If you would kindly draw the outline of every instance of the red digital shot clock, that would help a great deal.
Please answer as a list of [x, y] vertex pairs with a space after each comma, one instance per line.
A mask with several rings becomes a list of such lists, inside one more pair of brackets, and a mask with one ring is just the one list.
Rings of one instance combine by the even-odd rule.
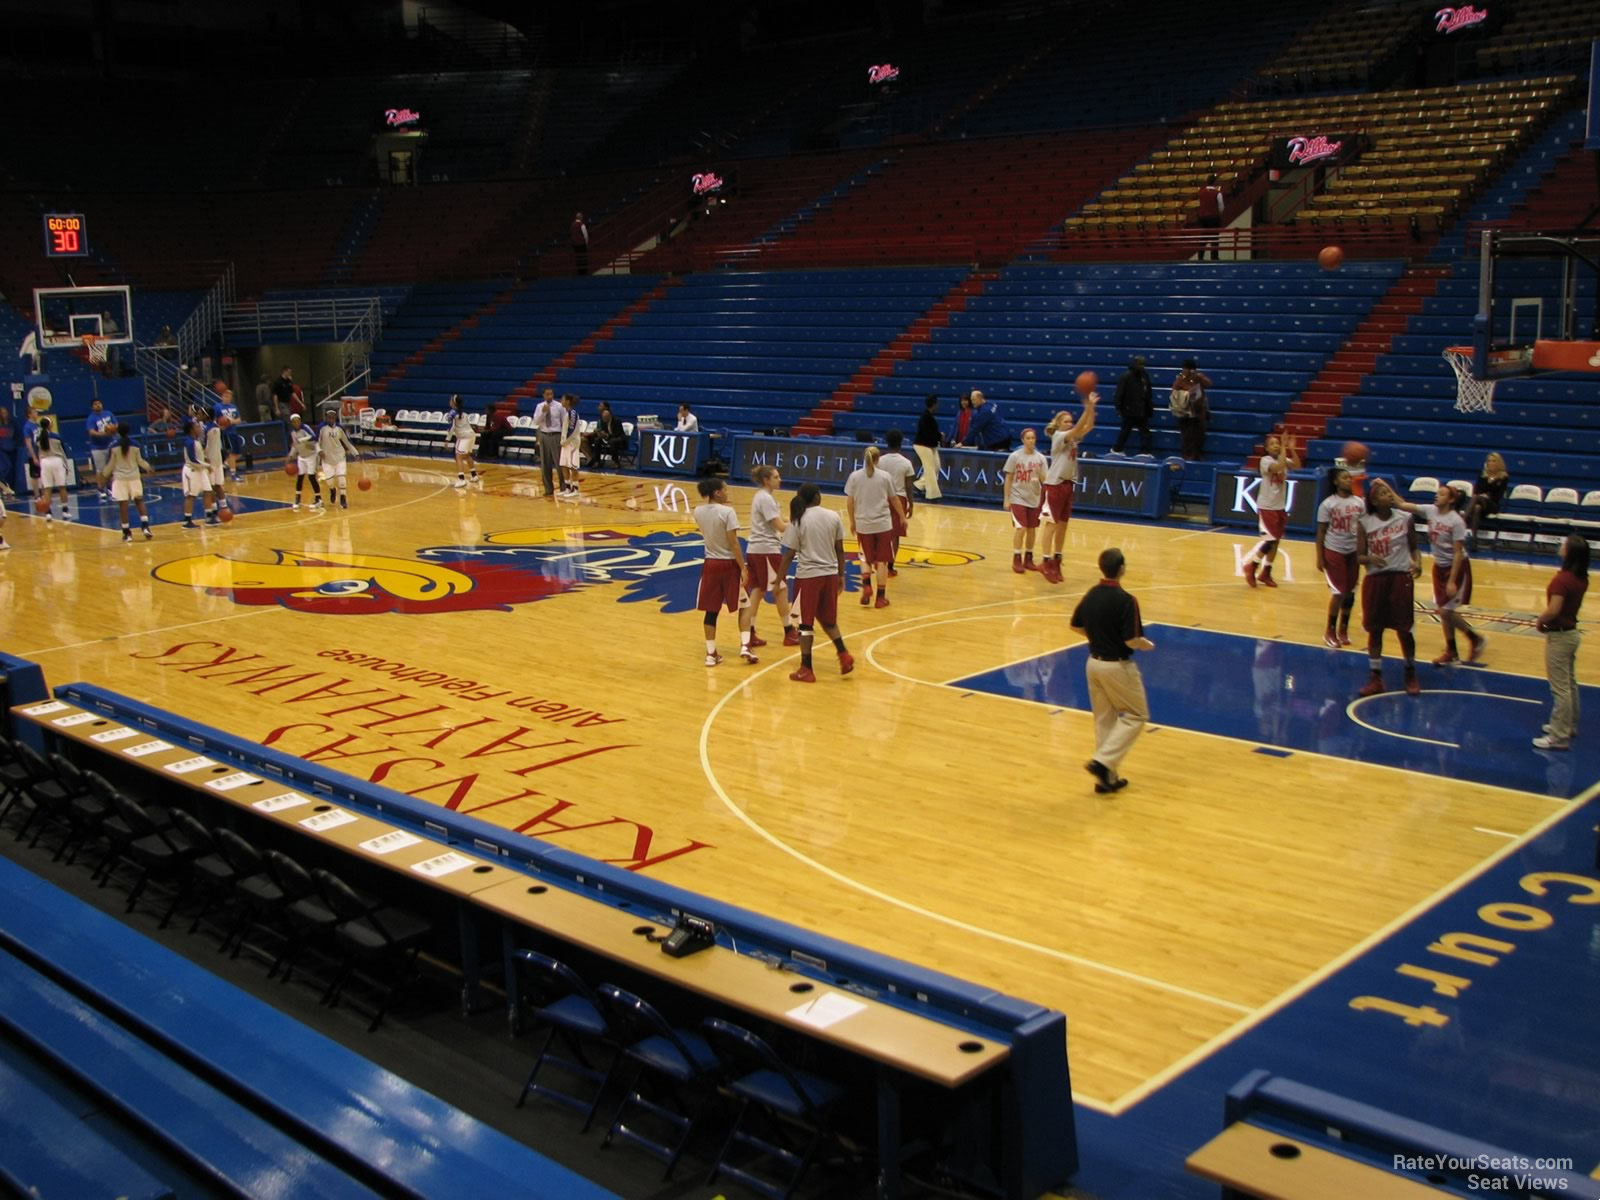
[[81, 213], [47, 213], [44, 217], [45, 250], [47, 257], [85, 256], [89, 253], [86, 232], [86, 221]]

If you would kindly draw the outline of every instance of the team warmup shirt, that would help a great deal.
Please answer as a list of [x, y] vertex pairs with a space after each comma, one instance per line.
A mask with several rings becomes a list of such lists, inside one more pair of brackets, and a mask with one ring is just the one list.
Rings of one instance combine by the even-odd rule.
[[317, 452], [317, 433], [303, 424], [296, 428], [292, 428], [290, 435], [296, 457], [300, 459], [309, 459], [315, 456]]
[[347, 452], [354, 453], [355, 449], [342, 428], [336, 425], [324, 424], [318, 431], [318, 448], [324, 464], [328, 466], [337, 466], [345, 463]]
[[1012, 505], [1028, 508], [1036, 508], [1042, 503], [1042, 486], [1048, 467], [1047, 459], [1036, 450], [1031, 454], [1020, 448], [1009, 454], [1004, 466], [1004, 473], [1012, 476], [1010, 499]]
[[858, 534], [886, 533], [893, 529], [892, 507], [890, 498], [893, 493], [893, 480], [887, 472], [879, 469], [869, 476], [864, 466], [852, 472], [846, 482], [845, 495], [855, 501], [855, 526]]
[[202, 437], [190, 437], [183, 440], [185, 466], [200, 470], [209, 470]]
[[206, 455], [211, 469], [214, 473], [214, 479], [220, 481], [223, 461], [222, 434], [220, 426], [209, 422], [203, 426], [203, 438]]
[[752, 502], [750, 534], [746, 549], [749, 554], [781, 554], [782, 544], [774, 522], [781, 516], [777, 499], [769, 492], [763, 490], [757, 492]]
[[835, 550], [844, 537], [843, 524], [838, 514], [831, 510], [818, 505], [806, 510], [799, 520], [792, 522], [785, 531], [781, 539], [783, 547], [795, 551], [796, 579], [821, 577], [839, 574], [839, 564]]
[[1279, 479], [1268, 473], [1284, 466], [1284, 460], [1264, 455], [1260, 461], [1259, 467], [1261, 478], [1257, 496], [1257, 509], [1280, 511], [1285, 509], [1287, 496], [1287, 475]]
[[36, 439], [40, 460], [52, 458], [65, 460], [66, 456], [65, 449], [60, 437], [53, 430], [49, 435], [47, 445], [42, 435]]
[[150, 465], [144, 458], [138, 446], [131, 446], [125, 451], [120, 447], [114, 447], [111, 452], [110, 463], [113, 479], [118, 481], [135, 480], [139, 479], [141, 470], [151, 470]]
[[1366, 512], [1364, 499], [1356, 496], [1343, 497], [1336, 493], [1324, 499], [1318, 509], [1317, 524], [1327, 524], [1327, 530], [1324, 536], [1324, 546], [1327, 551], [1340, 554], [1353, 553], [1357, 548], [1356, 526]]
[[453, 440], [470, 439], [475, 438], [475, 432], [469, 416], [465, 411], [454, 413], [450, 426], [449, 435]]
[[895, 494], [903, 499], [908, 498], [907, 485], [915, 473], [915, 467], [909, 459], [897, 452], [889, 452], [882, 455], [878, 464], [878, 470], [886, 473], [890, 476]]
[[1375, 513], [1364, 515], [1360, 520], [1360, 525], [1366, 532], [1368, 553], [1370, 562], [1369, 573], [1410, 571], [1412, 559], [1408, 536], [1411, 525], [1411, 515], [1396, 509], [1386, 520]]
[[694, 509], [696, 523], [705, 541], [705, 554], [707, 559], [731, 560], [734, 556], [729, 544], [729, 534], [736, 535], [739, 527], [735, 510], [727, 504], [709, 502]]
[[116, 436], [119, 422], [115, 415], [107, 411], [103, 411], [97, 414], [90, 414], [87, 425], [92, 447], [98, 450], [110, 449]]
[[1068, 431], [1058, 431], [1052, 435], [1050, 462], [1044, 481], [1048, 485], [1056, 485], [1067, 482], [1076, 482], [1078, 475], [1078, 440]]
[[1435, 504], [1418, 505], [1418, 514], [1426, 519], [1428, 526], [1428, 533], [1435, 562], [1439, 567], [1448, 569], [1453, 566], [1456, 546], [1461, 544], [1464, 553], [1469, 533], [1466, 523], [1460, 514], [1452, 509], [1441, 510]]

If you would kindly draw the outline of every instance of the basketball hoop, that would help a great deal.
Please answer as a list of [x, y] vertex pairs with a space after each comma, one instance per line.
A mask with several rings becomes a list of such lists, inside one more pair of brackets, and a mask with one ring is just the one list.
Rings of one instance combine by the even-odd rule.
[[82, 340], [87, 360], [92, 364], [104, 364], [107, 358], [108, 347], [101, 335], [89, 334], [82, 334]]
[[1472, 375], [1473, 359], [1472, 347], [1456, 346], [1447, 348], [1443, 352], [1443, 356], [1453, 369], [1458, 383], [1457, 411], [1467, 413], [1493, 413], [1494, 379], [1479, 380]]

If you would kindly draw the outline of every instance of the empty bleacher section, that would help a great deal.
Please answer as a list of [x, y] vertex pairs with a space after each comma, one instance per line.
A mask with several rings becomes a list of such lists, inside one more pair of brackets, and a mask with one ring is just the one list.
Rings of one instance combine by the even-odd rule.
[[501, 222], [521, 198], [528, 185], [514, 182], [484, 182], [399, 189], [391, 191], [361, 256], [352, 267], [350, 277], [353, 283], [400, 282], [455, 277], [458, 261], [487, 228]]
[[1368, 263], [1333, 278], [1306, 262], [1176, 266], [1012, 266], [894, 369], [835, 421], [835, 431], [912, 429], [926, 394], [940, 394], [947, 423], [955, 416], [954, 396], [976, 387], [997, 402], [1015, 437], [1026, 424], [1041, 426], [1061, 407], [1077, 403], [1071, 384], [1080, 370], [1097, 371], [1106, 408], [1086, 447], [1101, 453], [1114, 443], [1118, 424], [1109, 404], [1116, 381], [1134, 355], [1144, 355], [1157, 391], [1156, 451], [1169, 456], [1180, 451], [1176, 421], [1162, 405], [1182, 360], [1193, 357], [1214, 383], [1209, 398], [1214, 414], [1205, 443], [1206, 459], [1242, 461], [1402, 271], [1399, 263]]
[[1345, 88], [1369, 88], [1395, 65], [1402, 53], [1409, 50], [1408, 41], [1419, 25], [1420, 15], [1414, 7], [1397, 7], [1333, 8], [1320, 16], [1258, 75], [1253, 86], [1258, 93], [1330, 91]]
[[618, 66], [609, 68], [575, 67], [557, 69], [547, 84], [547, 98], [541, 112], [532, 166], [539, 174], [552, 174], [570, 169], [603, 142], [627, 115], [648, 104], [677, 71], [673, 66]]
[[1600, 36], [1600, 13], [1591, 5], [1576, 5], [1557, 0], [1526, 0], [1512, 8], [1503, 27], [1476, 49], [1476, 63], [1481, 74], [1524, 74], [1552, 71], [1583, 69], [1589, 59], [1589, 46], [1593, 39]]
[[384, 338], [371, 354], [374, 393], [384, 393], [421, 362], [428, 346], [443, 346], [445, 336], [504, 292], [504, 284], [496, 281], [421, 284], [411, 290], [405, 300], [385, 322]]
[[[1554, 124], [1540, 153], [1519, 164], [1519, 177], [1505, 182], [1508, 200], [1514, 195], [1508, 212], [1488, 211], [1473, 214], [1487, 220], [1506, 219], [1514, 227], [1536, 230], [1573, 229], [1593, 213], [1597, 199], [1594, 153], [1583, 149], [1585, 113], [1573, 109]], [[1509, 191], [1521, 185], [1520, 194]]]

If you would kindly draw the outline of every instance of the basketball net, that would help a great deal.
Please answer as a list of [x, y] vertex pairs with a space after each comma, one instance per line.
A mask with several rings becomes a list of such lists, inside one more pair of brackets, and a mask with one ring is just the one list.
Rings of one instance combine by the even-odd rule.
[[1443, 356], [1453, 369], [1457, 379], [1458, 387], [1456, 411], [1467, 413], [1492, 413], [1495, 381], [1491, 379], [1481, 380], [1474, 377], [1472, 373], [1473, 358], [1471, 350], [1463, 348], [1448, 348], [1443, 351]]
[[82, 339], [87, 359], [91, 364], [103, 364], [107, 358], [108, 348], [101, 336], [93, 334], [83, 334]]

